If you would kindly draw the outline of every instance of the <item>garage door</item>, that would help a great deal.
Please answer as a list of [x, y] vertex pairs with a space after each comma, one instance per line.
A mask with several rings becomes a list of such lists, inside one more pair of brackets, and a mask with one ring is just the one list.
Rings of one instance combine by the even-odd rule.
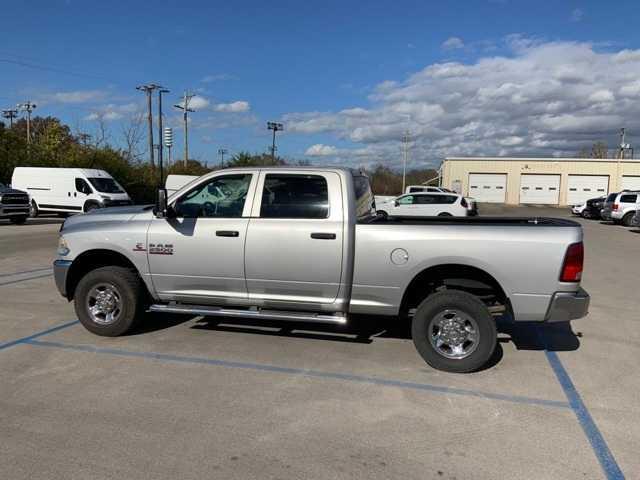
[[625, 190], [640, 190], [640, 176], [623, 176], [622, 179], [622, 189]]
[[603, 175], [605, 176], [587, 175], [568, 175], [567, 205], [575, 205], [580, 204], [589, 199], [608, 195], [609, 176]]
[[520, 197], [520, 203], [525, 204], [550, 204], [557, 205], [559, 201], [560, 175], [521, 174]]
[[507, 174], [477, 174], [471, 173], [469, 176], [469, 196], [474, 198], [477, 202], [498, 203], [505, 203], [506, 189]]

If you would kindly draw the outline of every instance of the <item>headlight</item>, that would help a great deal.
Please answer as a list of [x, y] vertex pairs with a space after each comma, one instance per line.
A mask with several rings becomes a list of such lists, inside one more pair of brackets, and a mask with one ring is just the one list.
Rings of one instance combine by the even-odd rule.
[[70, 250], [68, 246], [66, 241], [63, 236], [60, 236], [59, 239], [58, 243], [57, 254], [60, 256], [67, 256], [70, 252]]

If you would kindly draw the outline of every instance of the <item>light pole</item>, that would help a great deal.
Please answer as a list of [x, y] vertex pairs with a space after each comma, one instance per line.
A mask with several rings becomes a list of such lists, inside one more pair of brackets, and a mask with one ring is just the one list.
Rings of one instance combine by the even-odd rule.
[[13, 126], [13, 119], [17, 117], [18, 113], [18, 109], [7, 109], [2, 111], [2, 116], [5, 118], [9, 119], [10, 123], [10, 128], [14, 127]]
[[158, 87], [158, 160], [160, 172], [160, 186], [162, 189], [163, 181], [163, 144], [162, 140], [163, 136], [163, 128], [162, 124], [163, 120], [162, 111], [162, 93], [169, 93], [169, 90], [162, 87]]
[[183, 110], [184, 139], [184, 165], [186, 168], [188, 160], [188, 112], [194, 112], [194, 110], [189, 108], [189, 102], [195, 95], [189, 93], [185, 90], [183, 97], [183, 104], [175, 104], [174, 107]]
[[403, 145], [403, 169], [402, 186], [402, 190], [401, 194], [405, 193], [406, 181], [406, 170], [408, 158], [408, 146], [410, 138], [410, 134], [408, 130], [406, 130], [402, 137]]
[[228, 150], [223, 148], [219, 148], [221, 149], [218, 149], [218, 154], [220, 155], [221, 159], [220, 167], [223, 168], [224, 168], [224, 155], [228, 153]]
[[36, 104], [31, 103], [31, 101], [27, 101], [27, 102], [17, 105], [17, 108], [23, 111], [27, 111], [27, 144], [30, 144], [31, 140], [31, 133], [30, 129], [31, 125], [31, 112], [36, 108]]
[[152, 106], [152, 100], [151, 95], [154, 89], [161, 88], [157, 85], [152, 83], [153, 84], [141, 85], [136, 87], [137, 90], [145, 92], [147, 96], [147, 104], [148, 110], [147, 115], [148, 125], [149, 147], [150, 164], [153, 170], [155, 169], [154, 154], [153, 129]]
[[267, 124], [268, 130], [272, 130], [273, 132], [272, 143], [271, 151], [272, 155], [272, 162], [275, 166], [275, 142], [276, 132], [278, 131], [282, 131], [283, 129], [283, 125], [282, 123], [272, 122], [268, 121]]

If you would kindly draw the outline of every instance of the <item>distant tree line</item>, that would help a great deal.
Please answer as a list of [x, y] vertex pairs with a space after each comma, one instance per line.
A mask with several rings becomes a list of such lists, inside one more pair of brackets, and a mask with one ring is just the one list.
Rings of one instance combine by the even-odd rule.
[[[20, 119], [10, 127], [0, 121], [0, 182], [10, 184], [14, 167], [22, 166], [93, 168], [106, 170], [119, 181], [137, 203], [148, 203], [153, 201], [159, 180], [159, 170], [151, 166], [146, 160], [146, 153], [139, 148], [145, 143], [142, 118], [134, 118], [122, 127], [121, 147], [114, 147], [104, 122], [98, 119], [96, 131], [91, 134], [73, 130], [55, 117], [34, 117], [31, 121], [31, 142], [27, 143], [26, 120]], [[402, 174], [385, 166], [378, 165], [366, 170], [371, 180], [374, 193], [381, 195], [396, 195], [402, 193]], [[224, 168], [281, 165], [310, 165], [306, 160], [294, 161], [263, 153], [254, 154], [244, 151], [234, 155], [224, 163]], [[191, 158], [185, 167], [183, 160], [177, 160], [165, 170], [164, 174], [179, 174], [200, 175], [223, 167], [219, 165], [211, 166]], [[430, 169], [415, 169], [407, 172], [406, 185], [419, 184], [431, 180], [434, 184], [437, 171]]]

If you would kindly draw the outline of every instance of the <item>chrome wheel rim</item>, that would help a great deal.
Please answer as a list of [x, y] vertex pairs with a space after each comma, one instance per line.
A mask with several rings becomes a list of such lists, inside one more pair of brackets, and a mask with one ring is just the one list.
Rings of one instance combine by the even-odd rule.
[[102, 325], [109, 325], [114, 323], [119, 319], [122, 312], [122, 298], [117, 288], [113, 284], [101, 283], [94, 286], [89, 292], [86, 303], [87, 311], [92, 321], [97, 324]]
[[430, 322], [428, 329], [429, 340], [433, 348], [441, 355], [447, 358], [458, 360], [466, 358], [476, 350], [479, 343], [480, 337], [478, 326], [476, 322], [471, 316], [464, 312], [456, 309], [447, 309], [437, 314]]

